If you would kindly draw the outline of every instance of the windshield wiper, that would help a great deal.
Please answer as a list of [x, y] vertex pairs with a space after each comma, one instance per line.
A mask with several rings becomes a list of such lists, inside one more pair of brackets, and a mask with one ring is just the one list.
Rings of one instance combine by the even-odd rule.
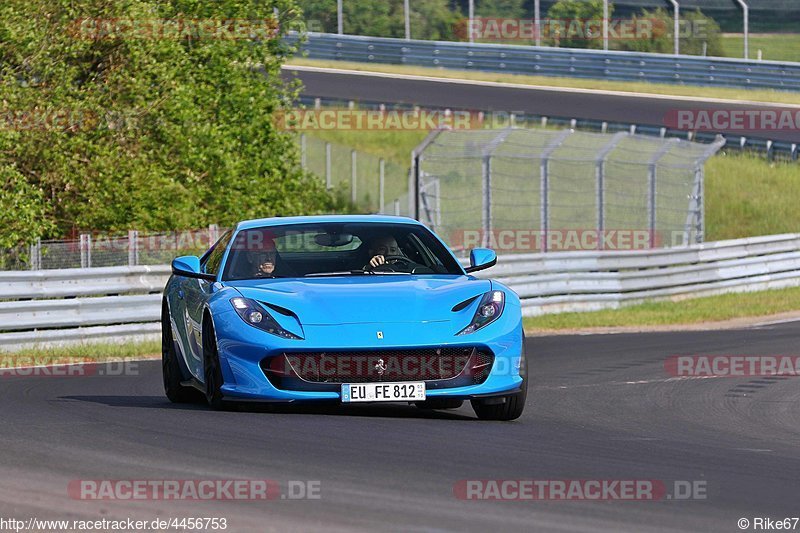
[[349, 271], [323, 272], [305, 274], [304, 277], [323, 277], [334, 276], [357, 275], [364, 275], [368, 273], [368, 272], [361, 270], [351, 270]]
[[330, 277], [335, 276], [358, 275], [412, 275], [408, 272], [388, 271], [355, 270], [348, 271], [326, 272], [310, 273], [303, 276], [306, 277]]

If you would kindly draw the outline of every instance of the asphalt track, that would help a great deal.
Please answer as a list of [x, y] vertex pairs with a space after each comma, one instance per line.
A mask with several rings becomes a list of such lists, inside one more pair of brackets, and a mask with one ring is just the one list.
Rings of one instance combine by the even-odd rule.
[[[403, 405], [291, 409], [274, 412], [251, 408], [243, 412], [214, 412], [198, 405], [172, 406], [162, 394], [159, 362], [145, 362], [125, 376], [0, 377], [0, 518], [109, 518], [227, 517], [230, 531], [306, 530], [501, 531], [737, 531], [738, 518], [800, 516], [800, 382], [795, 378], [753, 378], [673, 379], [663, 370], [665, 357], [675, 354], [797, 354], [800, 342], [797, 322], [735, 331], [545, 337], [528, 339], [532, 381], [524, 417], [511, 423], [477, 421], [467, 405], [458, 410], [427, 412]], [[211, 479], [233, 479], [310, 480], [321, 481], [321, 499], [260, 501], [82, 501], [68, 498], [67, 483], [77, 479]], [[688, 501], [465, 501], [454, 498], [453, 484], [466, 479], [637, 479], [705, 481], [707, 499]]]
[[[419, 105], [424, 107], [523, 113], [538, 115], [656, 126], [660, 127], [674, 123], [677, 110], [707, 111], [720, 110], [728, 111], [769, 109], [774, 110], [787, 109], [797, 113], [798, 107], [788, 107], [777, 104], [742, 104], [686, 99], [661, 98], [656, 96], [613, 94], [602, 92], [568, 91], [550, 88], [527, 88], [471, 83], [460, 83], [456, 80], [441, 81], [373, 75], [368, 73], [348, 74], [311, 70], [295, 70], [286, 66], [283, 74], [285, 79], [299, 78], [303, 84], [302, 94], [311, 97], [323, 97], [346, 100]], [[771, 139], [777, 141], [800, 142], [800, 128], [770, 131], [735, 131], [727, 129], [720, 132], [734, 136], [752, 136]]]

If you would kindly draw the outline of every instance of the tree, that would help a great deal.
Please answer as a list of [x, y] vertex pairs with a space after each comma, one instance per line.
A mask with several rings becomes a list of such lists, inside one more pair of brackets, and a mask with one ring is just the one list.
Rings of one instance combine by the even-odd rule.
[[29, 184], [23, 175], [12, 165], [0, 165], [0, 229], [0, 248], [6, 249], [15, 247], [22, 243], [31, 243], [38, 237], [46, 233], [52, 229], [52, 224], [47, 217], [47, 210], [43, 191]]
[[[410, 21], [411, 37], [415, 39], [436, 40], [451, 40], [455, 39], [459, 15], [450, 9], [448, 0], [410, 0]], [[392, 12], [392, 22], [393, 36], [400, 37], [405, 36], [404, 23], [404, 0], [391, 0]]]
[[[604, 17], [603, 4], [602, 0], [559, 0], [547, 12], [548, 20], [543, 23], [543, 34], [546, 38], [546, 44], [569, 48], [592, 48], [597, 49], [603, 47], [602, 21]], [[613, 12], [613, 6], [609, 6], [609, 18]]]
[[[707, 48], [706, 53], [711, 56], [724, 56], [724, 51], [721, 40], [721, 30], [715, 20], [705, 15], [699, 10], [683, 12], [680, 21], [680, 45], [682, 54], [691, 55], [703, 55], [704, 44]], [[622, 50], [657, 53], [674, 53], [674, 15], [661, 8], [653, 11], [644, 10], [640, 16], [633, 18], [652, 21], [653, 30], [652, 36], [620, 41], [616, 47]]]
[[523, 5], [524, 0], [480, 0], [475, 3], [475, 12], [477, 17], [523, 18], [526, 14]]
[[[43, 237], [63, 235], [71, 230], [163, 230], [204, 226], [212, 221], [228, 226], [241, 218], [314, 212], [332, 209], [332, 200], [315, 178], [301, 170], [294, 135], [280, 129], [273, 115], [293, 104], [297, 89], [282, 82], [280, 66], [294, 50], [281, 38], [301, 17], [293, 0], [81, 0], [7, 0], [0, 5], [0, 84], [2, 88], [0, 140], [0, 171], [5, 183], [0, 210], [7, 213], [28, 194], [32, 204], [12, 217], [21, 223], [35, 213]], [[28, 241], [32, 234], [11, 233], [7, 222], [0, 230], [0, 243]]]
[[[343, 0], [343, 29], [346, 34], [401, 38], [405, 36], [404, 0]], [[452, 40], [455, 36], [458, 17], [458, 13], [451, 9], [448, 0], [410, 0], [410, 18], [412, 38], [432, 40]], [[337, 32], [337, 0], [300, 0], [299, 4], [307, 21], [309, 31]]]

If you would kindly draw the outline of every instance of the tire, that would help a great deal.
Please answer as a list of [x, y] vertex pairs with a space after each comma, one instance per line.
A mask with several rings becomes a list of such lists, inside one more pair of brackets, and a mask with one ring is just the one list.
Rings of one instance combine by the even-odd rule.
[[522, 386], [522, 392], [501, 397], [492, 398], [493, 401], [499, 398], [504, 399], [503, 403], [497, 403], [487, 404], [480, 400], [472, 400], [471, 404], [478, 418], [482, 420], [511, 421], [518, 418], [522, 415], [525, 405], [527, 393], [527, 378], [524, 378]]
[[219, 360], [217, 345], [212, 323], [210, 318], [206, 318], [203, 323], [202, 338], [204, 379], [205, 383], [205, 395], [206, 401], [211, 408], [215, 410], [224, 410], [230, 407], [223, 399], [221, 388], [224, 383]]
[[428, 410], [436, 410], [455, 409], [460, 408], [463, 404], [463, 400], [448, 398], [431, 398], [424, 401], [415, 402], [415, 406], [418, 408]]
[[186, 387], [181, 384], [182, 378], [182, 374], [173, 340], [171, 324], [169, 316], [169, 310], [165, 301], [162, 308], [162, 372], [165, 394], [170, 401], [174, 403], [195, 403], [202, 400], [202, 396], [197, 390], [192, 387]]
[[489, 398], [485, 400], [471, 400], [471, 404], [478, 418], [482, 420], [511, 421], [518, 418], [522, 415], [526, 403], [528, 383], [528, 367], [527, 356], [525, 352], [525, 338], [523, 333], [522, 346], [522, 353], [520, 373], [523, 379], [520, 392], [509, 395]]

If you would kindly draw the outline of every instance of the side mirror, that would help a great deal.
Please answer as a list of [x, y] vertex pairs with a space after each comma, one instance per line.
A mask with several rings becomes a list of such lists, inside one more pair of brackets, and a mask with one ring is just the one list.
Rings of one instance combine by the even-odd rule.
[[467, 273], [470, 273], [490, 268], [497, 263], [497, 256], [494, 250], [483, 248], [476, 248], [470, 251], [470, 266], [465, 269]]
[[216, 275], [201, 272], [200, 267], [200, 259], [196, 256], [182, 256], [173, 260], [171, 266], [173, 274], [185, 277], [210, 281], [216, 281]]

